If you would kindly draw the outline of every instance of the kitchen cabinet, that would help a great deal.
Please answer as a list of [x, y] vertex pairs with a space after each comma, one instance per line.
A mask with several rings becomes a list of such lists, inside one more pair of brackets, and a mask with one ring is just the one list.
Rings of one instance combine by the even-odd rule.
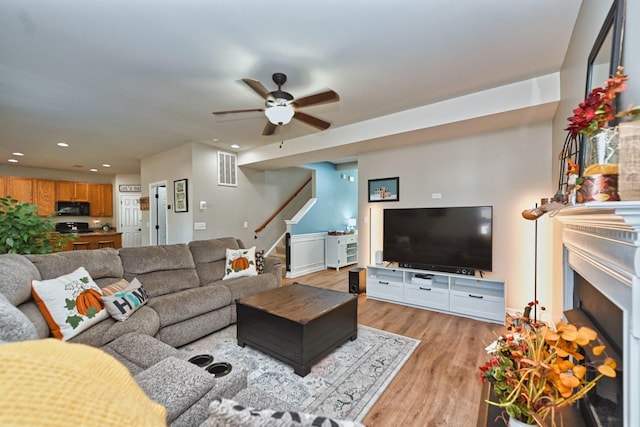
[[37, 214], [40, 216], [47, 216], [55, 212], [55, 207], [56, 195], [55, 191], [56, 187], [56, 181], [52, 180], [36, 179], [32, 179], [33, 197], [33, 204], [38, 205]]
[[56, 181], [56, 201], [89, 201], [89, 184], [87, 183], [67, 181]]
[[18, 177], [8, 176], [7, 179], [7, 195], [9, 195], [20, 202], [29, 204], [33, 203], [33, 187], [31, 178]]
[[7, 184], [7, 177], [3, 176], [0, 176], [0, 197], [5, 198], [8, 194], [7, 189], [8, 191]]
[[89, 191], [90, 215], [100, 217], [109, 217], [113, 216], [113, 192], [111, 184], [95, 184], [89, 184]]

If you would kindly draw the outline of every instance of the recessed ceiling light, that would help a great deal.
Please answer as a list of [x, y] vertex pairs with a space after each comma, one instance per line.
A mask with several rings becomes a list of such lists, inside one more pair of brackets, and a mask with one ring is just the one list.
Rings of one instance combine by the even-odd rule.
[[96, 172], [99, 170], [95, 168], [91, 168], [90, 171], [92, 172]]
[[19, 152], [15, 152], [13, 153], [12, 154], [12, 155], [17, 156], [24, 156], [24, 153]]
[[240, 145], [236, 144], [232, 144], [230, 147], [233, 149], [239, 149], [240, 147]]
[[215, 138], [213, 138], [213, 142], [219, 142], [220, 140], [221, 139]]
[[110, 168], [112, 166], [109, 164], [105, 164], [107, 163], [101, 165], [106, 168]]
[[57, 146], [62, 147], [69, 147], [69, 144], [63, 142], [59, 142], [58, 141]]
[[8, 162], [14, 163], [18, 163], [18, 160], [16, 159], [11, 158], [7, 160], [9, 161]]

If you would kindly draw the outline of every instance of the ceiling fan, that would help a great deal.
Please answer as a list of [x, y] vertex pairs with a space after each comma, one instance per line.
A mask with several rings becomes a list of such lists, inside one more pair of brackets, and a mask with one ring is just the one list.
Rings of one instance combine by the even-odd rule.
[[212, 112], [215, 115], [221, 115], [235, 113], [262, 111], [264, 112], [268, 120], [263, 130], [262, 135], [268, 136], [273, 134], [279, 125], [286, 125], [294, 118], [304, 123], [321, 130], [325, 130], [330, 127], [330, 123], [300, 111], [297, 109], [304, 107], [339, 101], [339, 96], [334, 90], [329, 90], [316, 94], [296, 99], [289, 93], [282, 90], [281, 87], [287, 80], [287, 76], [282, 73], [274, 73], [271, 77], [279, 89], [269, 92], [260, 81], [247, 78], [241, 80], [246, 84], [265, 100], [265, 107], [263, 108], [217, 111]]

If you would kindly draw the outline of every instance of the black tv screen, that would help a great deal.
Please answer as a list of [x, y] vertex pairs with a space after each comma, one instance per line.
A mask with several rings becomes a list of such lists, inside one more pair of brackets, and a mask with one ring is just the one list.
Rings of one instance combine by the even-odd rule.
[[398, 262], [400, 267], [414, 268], [427, 270], [469, 273], [469, 270], [492, 271], [492, 206], [474, 206], [468, 207], [384, 209], [383, 255], [386, 262]]

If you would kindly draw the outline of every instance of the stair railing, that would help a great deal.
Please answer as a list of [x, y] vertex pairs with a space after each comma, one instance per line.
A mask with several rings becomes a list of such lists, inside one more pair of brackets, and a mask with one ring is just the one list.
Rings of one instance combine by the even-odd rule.
[[263, 231], [272, 220], [277, 217], [277, 215], [285, 209], [308, 184], [312, 182], [312, 177], [309, 177], [307, 181], [302, 184], [278, 209], [271, 215], [258, 227], [254, 231], [256, 234], [255, 238], [257, 239], [257, 233]]

